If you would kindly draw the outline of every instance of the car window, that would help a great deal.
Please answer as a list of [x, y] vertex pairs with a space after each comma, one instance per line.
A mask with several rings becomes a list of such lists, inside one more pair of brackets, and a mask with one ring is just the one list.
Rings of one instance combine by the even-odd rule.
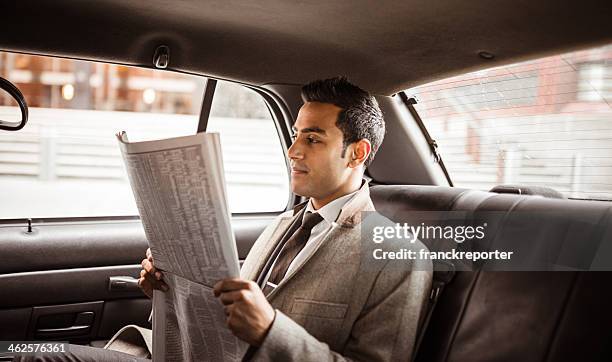
[[[0, 188], [3, 194], [0, 210], [0, 218], [113, 216], [138, 215], [114, 133], [126, 130], [131, 141], [151, 140], [192, 134], [196, 132], [206, 78], [170, 72], [109, 64], [4, 52], [0, 52], [0, 75], [16, 84], [25, 96], [30, 108], [28, 125], [19, 132], [0, 132]], [[263, 98], [252, 90], [237, 84], [219, 81], [214, 99], [208, 131], [220, 132], [230, 209], [234, 213], [279, 211], [285, 209], [289, 196], [287, 167], [274, 121]], [[16, 104], [7, 96], [0, 94], [0, 119], [15, 120]]]
[[467, 74], [435, 82], [407, 90], [407, 95], [418, 98], [416, 108], [432, 136], [436, 141], [455, 186], [488, 190], [498, 184], [541, 185], [551, 187], [572, 198], [601, 199], [612, 199], [612, 45], [553, 56]]

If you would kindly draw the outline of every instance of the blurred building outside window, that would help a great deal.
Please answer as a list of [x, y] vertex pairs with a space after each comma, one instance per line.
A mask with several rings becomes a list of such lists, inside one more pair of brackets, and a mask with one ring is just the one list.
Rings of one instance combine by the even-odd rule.
[[[206, 78], [172, 72], [59, 58], [0, 52], [0, 75], [16, 84], [24, 95], [30, 108], [29, 123], [19, 132], [0, 132], [0, 187], [5, 193], [0, 208], [0, 218], [108, 216], [138, 215], [114, 134], [125, 129], [131, 141], [158, 139], [195, 134]], [[262, 97], [246, 87], [228, 82], [218, 82], [207, 131], [220, 133], [221, 137], [230, 209], [234, 213], [274, 211], [284, 210], [289, 197], [288, 176], [284, 154], [274, 122]], [[8, 95], [0, 94], [0, 119], [17, 120], [18, 112], [15, 104]]]

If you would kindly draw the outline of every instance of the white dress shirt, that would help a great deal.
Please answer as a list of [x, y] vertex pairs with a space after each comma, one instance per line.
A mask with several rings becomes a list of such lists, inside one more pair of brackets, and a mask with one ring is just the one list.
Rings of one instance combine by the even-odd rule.
[[[302, 215], [305, 216], [307, 212], [319, 213], [323, 219], [323, 220], [316, 225], [311, 229], [311, 234], [304, 247], [298, 254], [291, 263], [288, 268], [285, 275], [289, 275], [298, 265], [300, 265], [316, 251], [321, 243], [334, 226], [342, 208], [357, 192], [356, 190], [355, 192], [345, 195], [334, 200], [317, 210], [314, 207], [312, 203], [312, 199], [307, 203], [305, 213]], [[267, 274], [264, 281], [264, 286], [267, 282], [274, 267], [273, 263], [268, 270]], [[276, 287], [272, 283], [271, 286]]]

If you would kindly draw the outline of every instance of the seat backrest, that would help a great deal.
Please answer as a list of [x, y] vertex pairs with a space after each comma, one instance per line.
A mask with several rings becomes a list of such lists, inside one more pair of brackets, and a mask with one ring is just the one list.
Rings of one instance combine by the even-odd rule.
[[[608, 287], [612, 273], [607, 271], [594, 272], [574, 271], [582, 268], [588, 269], [590, 265], [576, 265], [573, 271], [556, 272], [552, 271], [458, 271], [441, 295], [431, 317], [416, 357], [416, 361], [544, 361], [609, 360], [612, 356], [612, 308], [607, 307], [612, 297], [612, 290]], [[486, 219], [487, 211], [504, 214], [502, 220], [490, 220], [496, 226], [484, 244], [475, 244], [477, 248], [487, 249], [510, 244], [531, 243], [529, 247], [554, 240], [558, 244], [555, 249], [560, 251], [555, 260], [564, 260], [564, 253], [574, 256], [578, 253], [584, 254], [582, 260], [592, 260], [593, 254], [612, 256], [612, 203], [593, 201], [551, 199], [535, 196], [500, 194], [446, 187], [424, 186], [372, 186], [371, 191], [372, 198], [378, 211], [395, 222], [407, 222], [415, 211], [476, 211]], [[534, 248], [535, 252], [547, 256], [548, 248]], [[557, 214], [544, 211], [563, 210]], [[526, 213], [535, 217], [525, 218]]]

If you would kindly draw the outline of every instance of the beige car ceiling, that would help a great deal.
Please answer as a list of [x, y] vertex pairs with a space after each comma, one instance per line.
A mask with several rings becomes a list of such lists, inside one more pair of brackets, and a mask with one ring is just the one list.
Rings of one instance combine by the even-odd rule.
[[[548, 54], [612, 42], [612, 1], [522, 0], [378, 0], [307, 1], [273, 0], [252, 1], [156, 0], [55, 0], [51, 1], [21, 0], [0, 0], [0, 49], [107, 61], [151, 67], [153, 54], [158, 45], [170, 46], [170, 68], [255, 84], [301, 84], [313, 79], [342, 74], [375, 93], [387, 95], [418, 84], [471, 70], [504, 64]], [[493, 54], [495, 58], [488, 60], [478, 56], [483, 51]]]

